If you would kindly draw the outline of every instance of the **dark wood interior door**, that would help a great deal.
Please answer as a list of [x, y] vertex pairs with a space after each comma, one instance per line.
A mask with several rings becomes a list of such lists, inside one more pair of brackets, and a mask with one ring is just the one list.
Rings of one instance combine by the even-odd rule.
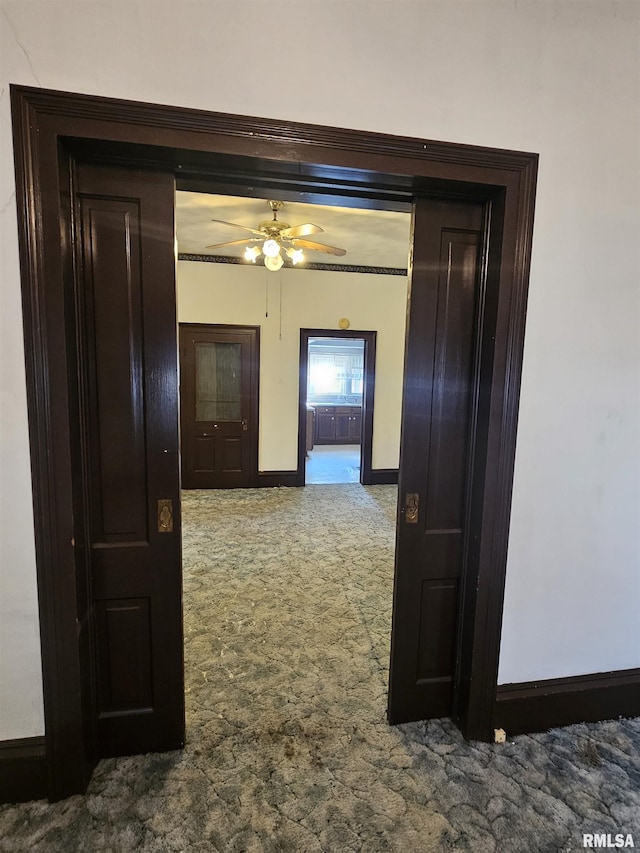
[[80, 492], [84, 518], [84, 541], [90, 556], [89, 590], [92, 602], [93, 702], [99, 754], [103, 756], [174, 749], [184, 744], [184, 711], [177, 369], [174, 262], [174, 177], [170, 174], [79, 164], [75, 170], [77, 357], [80, 386], [84, 484]]
[[182, 486], [188, 489], [235, 488], [257, 486], [259, 346], [259, 327], [245, 327], [214, 325], [180, 324]]
[[391, 724], [451, 715], [456, 661], [460, 587], [465, 543], [469, 461], [475, 373], [477, 320], [484, 207], [479, 204], [419, 199], [413, 209], [413, 248], [404, 386], [399, 496], [400, 509], [397, 539], [388, 717]]

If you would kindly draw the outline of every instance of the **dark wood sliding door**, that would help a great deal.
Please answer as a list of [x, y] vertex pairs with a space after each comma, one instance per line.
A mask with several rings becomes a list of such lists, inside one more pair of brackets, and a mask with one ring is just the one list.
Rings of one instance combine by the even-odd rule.
[[451, 715], [452, 711], [463, 556], [465, 542], [479, 288], [483, 218], [483, 205], [418, 199], [414, 209], [413, 245], [404, 388], [400, 474], [400, 510], [397, 540], [389, 701], [389, 720], [393, 723]]
[[203, 489], [249, 487], [257, 484], [259, 348], [259, 328], [215, 325], [180, 324], [180, 333], [182, 485], [188, 489]]
[[174, 262], [174, 180], [173, 175], [78, 164], [75, 175], [77, 356], [83, 447], [83, 485], [78, 503], [85, 518], [77, 533], [77, 552], [86, 550], [93, 658], [93, 733], [101, 756], [179, 748], [184, 742], [184, 713], [177, 376]]

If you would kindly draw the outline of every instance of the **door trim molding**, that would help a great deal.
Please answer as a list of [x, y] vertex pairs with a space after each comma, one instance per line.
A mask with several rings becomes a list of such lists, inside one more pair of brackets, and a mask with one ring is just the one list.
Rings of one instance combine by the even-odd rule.
[[483, 198], [491, 207], [493, 219], [489, 239], [494, 261], [496, 334], [481, 383], [483, 455], [476, 459], [472, 513], [479, 531], [471, 576], [465, 578], [466, 589], [455, 717], [467, 738], [492, 738], [514, 460], [538, 156], [534, 154], [142, 103], [12, 85], [11, 91], [33, 494], [49, 793], [53, 800], [85, 789], [82, 700], [82, 663], [77, 646], [73, 497], [73, 468], [67, 347], [70, 319], [67, 297], [72, 233], [69, 218], [69, 163], [73, 152], [104, 161], [167, 168], [183, 180], [224, 181], [228, 193], [236, 186], [251, 186], [304, 192], [306, 201], [406, 210], [417, 193], [449, 198]]
[[372, 475], [373, 414], [374, 412], [376, 345], [377, 331], [368, 331], [302, 328], [300, 332], [299, 408], [298, 431], [298, 463], [296, 485], [305, 486], [306, 432], [307, 368], [308, 360], [308, 343], [310, 338], [314, 336], [364, 340], [364, 387], [362, 409], [362, 429], [360, 481], [364, 486], [373, 484]]

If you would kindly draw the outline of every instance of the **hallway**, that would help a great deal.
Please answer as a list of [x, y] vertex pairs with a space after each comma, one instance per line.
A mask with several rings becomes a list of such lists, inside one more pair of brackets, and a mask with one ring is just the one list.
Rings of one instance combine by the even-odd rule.
[[43, 802], [0, 807], [0, 851], [128, 851], [235, 851], [239, 853], [363, 853], [464, 851], [468, 853], [544, 853], [582, 850], [582, 832], [640, 832], [640, 720], [576, 726], [546, 734], [519, 737], [503, 745], [465, 743], [454, 725], [445, 720], [389, 727], [385, 718], [394, 551], [396, 486], [353, 486], [184, 492], [185, 631], [187, 744], [183, 752], [102, 760], [85, 795], [54, 804]]

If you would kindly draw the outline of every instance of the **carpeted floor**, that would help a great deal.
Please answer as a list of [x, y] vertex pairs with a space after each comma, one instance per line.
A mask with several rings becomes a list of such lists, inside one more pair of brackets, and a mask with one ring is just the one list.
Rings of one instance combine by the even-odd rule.
[[447, 720], [389, 728], [385, 715], [394, 543], [395, 487], [362, 487], [358, 484], [309, 488], [185, 493], [185, 608], [188, 745], [183, 752], [101, 761], [86, 795], [52, 805], [42, 802], [0, 808], [0, 850], [5, 851], [237, 851], [241, 853], [307, 853], [469, 851], [473, 853], [554, 853], [583, 850], [582, 832], [633, 833], [636, 847], [640, 847], [640, 720], [576, 726], [499, 745], [467, 744]]

